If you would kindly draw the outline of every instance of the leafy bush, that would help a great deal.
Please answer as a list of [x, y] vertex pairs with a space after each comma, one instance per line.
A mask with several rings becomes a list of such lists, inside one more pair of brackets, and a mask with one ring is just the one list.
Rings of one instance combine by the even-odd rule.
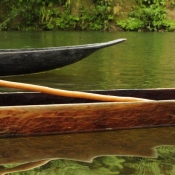
[[[164, 29], [162, 30], [168, 29], [166, 28], [170, 25], [168, 22], [165, 7], [157, 3], [147, 6], [142, 4], [142, 6], [135, 9], [129, 14], [129, 19], [116, 21], [116, 24], [123, 28], [125, 30], [140, 30], [138, 29], [144, 30], [155, 31], [160, 30]], [[151, 1], [147, 1], [147, 3], [151, 3]], [[170, 27], [169, 28], [170, 30]]]
[[128, 31], [135, 31], [141, 29], [139, 28], [143, 28], [144, 24], [144, 22], [139, 19], [130, 17], [126, 20], [123, 20], [117, 21], [117, 25], [118, 25], [122, 28]]
[[93, 7], [91, 7], [91, 12], [86, 11], [82, 6], [81, 10], [80, 21], [79, 25], [82, 30], [107, 30], [109, 26], [109, 23], [112, 19], [113, 21], [112, 8], [112, 1], [110, 0], [105, 0], [107, 1], [101, 0], [96, 0], [95, 2], [95, 6]]

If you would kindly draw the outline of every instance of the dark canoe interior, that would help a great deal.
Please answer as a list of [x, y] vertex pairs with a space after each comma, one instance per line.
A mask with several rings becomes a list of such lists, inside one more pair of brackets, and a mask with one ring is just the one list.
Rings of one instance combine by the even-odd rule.
[[[64, 97], [51, 95], [39, 93], [31, 92], [25, 92], [9, 93], [5, 92], [7, 93], [0, 93], [0, 106], [10, 106], [29, 105], [36, 105], [55, 104], [61, 104], [80, 103], [86, 103], [99, 102], [97, 101], [89, 100], [85, 99], [81, 99]], [[146, 90], [141, 89], [139, 90], [116, 90], [96, 91], [86, 91], [89, 92], [107, 95], [122, 96], [137, 97], [155, 100], [171, 100], [175, 99], [175, 89], [144, 89]]]

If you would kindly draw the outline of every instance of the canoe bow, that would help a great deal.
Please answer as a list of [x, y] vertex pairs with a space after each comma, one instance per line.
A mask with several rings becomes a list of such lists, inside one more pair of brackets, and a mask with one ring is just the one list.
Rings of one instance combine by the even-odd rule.
[[0, 49], [0, 76], [8, 76], [15, 75], [28, 74], [41, 72], [50, 70], [66, 66], [77, 62], [83, 59], [100, 49], [124, 42], [127, 39], [119, 39], [111, 41], [102, 43], [89, 44], [70, 46], [56, 47], [42, 48], [18, 49]]

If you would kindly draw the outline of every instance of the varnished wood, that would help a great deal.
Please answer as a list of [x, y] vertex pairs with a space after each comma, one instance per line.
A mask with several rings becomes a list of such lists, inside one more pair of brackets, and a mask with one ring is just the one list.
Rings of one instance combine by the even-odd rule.
[[134, 128], [145, 128], [163, 126], [170, 126], [175, 125], [175, 100], [171, 100], [175, 97], [175, 89], [151, 89], [149, 90], [123, 90], [101, 91], [96, 91], [96, 93], [103, 94], [127, 96], [126, 95], [141, 97], [146, 97], [153, 100], [158, 99], [157, 101], [143, 102], [102, 102], [90, 100], [68, 98], [37, 93], [2, 93], [0, 96], [0, 103], [5, 106], [0, 106], [0, 135], [3, 137], [11, 137], [31, 135], [43, 135], [67, 133], [101, 131]]
[[0, 49], [0, 76], [3, 76], [16, 75], [34, 73], [46, 71], [58, 68], [72, 64], [81, 60], [90, 55], [96, 51], [103, 48], [120, 43], [126, 40], [127, 39], [118, 39], [112, 41], [101, 43], [89, 44], [70, 46], [57, 47], [45, 48], [41, 48], [35, 49], [37, 48], [25, 49], [6, 49], [4, 50]]

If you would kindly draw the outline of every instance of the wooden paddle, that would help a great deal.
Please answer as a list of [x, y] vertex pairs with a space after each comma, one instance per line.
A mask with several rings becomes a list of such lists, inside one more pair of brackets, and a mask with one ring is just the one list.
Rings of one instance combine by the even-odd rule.
[[18, 89], [32, 91], [44, 93], [54, 95], [69, 97], [76, 98], [90, 99], [93, 100], [111, 102], [145, 102], [152, 101], [154, 100], [142, 99], [144, 98], [127, 97], [123, 97], [107, 95], [103, 95], [91, 93], [75, 91], [69, 91], [65, 90], [57, 89], [52, 88], [43, 86], [29, 84], [23, 83], [12, 82], [10, 81], [0, 80], [0, 86], [9, 88], [13, 88]]

